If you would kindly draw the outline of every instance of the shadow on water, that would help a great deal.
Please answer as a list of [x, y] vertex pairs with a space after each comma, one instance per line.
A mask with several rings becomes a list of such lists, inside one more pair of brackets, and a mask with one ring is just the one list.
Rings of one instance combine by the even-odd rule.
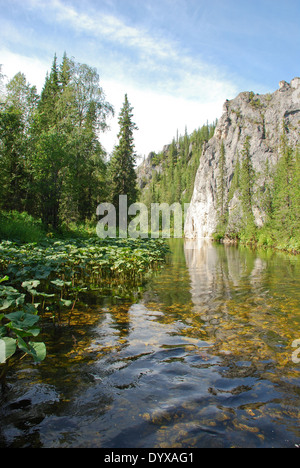
[[59, 328], [45, 326], [44, 335], [48, 351], [48, 358], [38, 366], [24, 359], [10, 378], [11, 388], [2, 398], [0, 412], [0, 447], [7, 447], [233, 447], [292, 447], [300, 443], [299, 417], [300, 413], [300, 364], [292, 361], [293, 341], [300, 338], [300, 258], [267, 251], [254, 251], [241, 247], [216, 245], [205, 242], [170, 240], [171, 253], [165, 268], [152, 274], [144, 286], [129, 292], [125, 300], [107, 291], [100, 301], [97, 292], [75, 311], [69, 324]]

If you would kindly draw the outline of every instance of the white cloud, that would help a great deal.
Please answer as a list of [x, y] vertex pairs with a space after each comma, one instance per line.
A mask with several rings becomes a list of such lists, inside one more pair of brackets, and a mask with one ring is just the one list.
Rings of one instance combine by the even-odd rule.
[[[137, 154], [147, 154], [151, 151], [159, 151], [176, 136], [176, 130], [183, 135], [186, 125], [190, 133], [207, 121], [211, 122], [220, 115], [225, 99], [233, 97], [236, 93], [236, 89], [229, 80], [221, 76], [219, 70], [206, 64], [197, 57], [190, 56], [187, 51], [174, 41], [166, 40], [159, 31], [130, 26], [119, 17], [99, 11], [87, 10], [81, 11], [73, 5], [57, 0], [47, 1], [47, 9], [42, 1], [30, 0], [38, 8], [44, 8], [49, 21], [54, 21], [74, 30], [76, 35], [84, 33], [98, 41], [100, 49], [102, 40], [117, 46], [112, 53], [108, 45], [104, 63], [99, 57], [99, 64], [92, 63], [97, 67], [101, 77], [101, 84], [109, 101], [115, 106], [116, 116], [111, 122], [111, 131], [101, 136], [102, 143], [110, 153], [117, 142], [118, 124], [118, 114], [124, 101], [124, 96], [126, 92], [134, 109], [134, 114], [139, 130], [135, 135]], [[91, 53], [87, 50], [87, 56]]]
[[[40, 36], [41, 50], [47, 48], [47, 59], [13, 53], [3, 47], [0, 51], [0, 63], [4, 63], [3, 72], [11, 77], [19, 71], [23, 72], [31, 84], [35, 84], [40, 92], [42, 88], [47, 70], [51, 67], [48, 47], [57, 44], [64, 47], [65, 36], [74, 39], [74, 48], [69, 52], [77, 60], [96, 67], [100, 75], [100, 80], [108, 101], [114, 105], [116, 116], [111, 122], [111, 131], [101, 136], [102, 143], [110, 153], [117, 142], [118, 126], [118, 114], [124, 101], [124, 96], [126, 92], [134, 109], [134, 116], [139, 129], [135, 136], [137, 154], [147, 155], [151, 151], [160, 151], [164, 144], [170, 143], [177, 130], [183, 135], [186, 125], [190, 133], [207, 121], [211, 122], [220, 116], [225, 99], [234, 97], [237, 93], [236, 87], [214, 67], [208, 65], [198, 56], [193, 56], [181, 45], [174, 40], [166, 39], [161, 31], [154, 29], [148, 30], [139, 26], [128, 25], [118, 16], [101, 12], [100, 7], [96, 10], [86, 8], [81, 10], [76, 2], [68, 3], [61, 0], [27, 0], [27, 8], [42, 18], [41, 22], [57, 28], [58, 34], [56, 41], [52, 38], [47, 46], [47, 37]], [[31, 49], [26, 42], [26, 51]], [[23, 31], [19, 31], [19, 41]]]
[[[117, 143], [118, 125], [118, 116], [124, 101], [124, 97], [127, 92], [130, 103], [134, 109], [134, 119], [140, 130], [134, 133], [137, 155], [147, 155], [151, 151], [160, 152], [164, 145], [170, 143], [178, 130], [180, 134], [184, 134], [185, 125], [190, 133], [207, 121], [211, 122], [221, 115], [223, 101], [222, 90], [214, 101], [204, 103], [199, 100], [190, 100], [180, 96], [180, 91], [174, 96], [147, 88], [143, 89], [125, 81], [121, 82], [116, 80], [100, 80], [108, 101], [115, 107], [115, 116], [109, 123], [111, 130], [101, 135], [101, 142], [109, 153]], [[0, 64], [3, 64], [2, 70], [9, 80], [20, 71], [24, 73], [29, 83], [37, 86], [38, 92], [41, 92], [45, 79], [46, 74], [51, 64], [36, 57], [28, 57], [13, 53], [3, 47], [0, 51]]]
[[[152, 88], [173, 95], [179, 94], [188, 98], [197, 98], [207, 102], [218, 98], [221, 92], [223, 97], [233, 94], [233, 86], [220, 72], [217, 68], [208, 65], [198, 56], [191, 56], [188, 51], [175, 40], [167, 39], [162, 32], [157, 30], [153, 27], [151, 31], [139, 26], [129, 26], [119, 17], [93, 9], [81, 11], [77, 8], [60, 0], [29, 0], [32, 6], [43, 11], [47, 22], [59, 23], [73, 30], [76, 35], [83, 33], [87, 34], [90, 41], [94, 39], [96, 46], [93, 54], [89, 47], [84, 48], [84, 54], [88, 58], [98, 53], [101, 57], [101, 71], [106, 77], [120, 75], [128, 81], [134, 79], [136, 83], [148, 85], [152, 84]], [[77, 47], [80, 43], [80, 38], [77, 42]]]
[[37, 87], [38, 92], [42, 92], [41, 91], [44, 85], [45, 81], [46, 74], [49, 69], [49, 62], [44, 61], [37, 57], [30, 57], [15, 53], [14, 53], [3, 47], [0, 50], [0, 64], [2, 64], [2, 71], [5, 76], [9, 79], [13, 78], [13, 76], [19, 72], [23, 72], [26, 77], [28, 83]]
[[160, 152], [165, 144], [169, 144], [176, 135], [178, 129], [179, 134], [183, 135], [186, 126], [189, 134], [207, 122], [211, 123], [221, 116], [224, 101], [222, 98], [214, 102], [208, 102], [204, 104], [199, 101], [192, 101], [178, 96], [178, 97], [162, 94], [149, 89], [141, 89], [131, 86], [124, 85], [114, 81], [104, 81], [102, 84], [108, 100], [114, 105], [116, 113], [115, 117], [111, 122], [111, 131], [101, 135], [101, 142], [108, 152], [111, 152], [115, 144], [117, 144], [118, 122], [118, 116], [124, 101], [125, 92], [127, 93], [130, 104], [133, 106], [133, 118], [139, 129], [134, 135], [137, 154], [143, 156], [148, 155], [150, 151]]

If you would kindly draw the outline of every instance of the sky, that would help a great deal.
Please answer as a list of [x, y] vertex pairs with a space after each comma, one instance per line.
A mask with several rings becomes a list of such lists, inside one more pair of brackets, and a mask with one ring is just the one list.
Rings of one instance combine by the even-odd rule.
[[232, 99], [243, 91], [253, 91], [259, 94], [276, 91], [280, 80], [289, 81], [300, 74], [300, 0], [192, 0], [0, 0], [0, 62], [4, 74], [10, 79], [20, 71], [25, 74], [27, 81], [41, 91], [45, 81], [46, 72], [50, 71], [55, 52], [60, 64], [64, 52], [78, 62], [87, 64], [97, 69], [106, 98], [115, 108], [115, 117], [109, 120], [110, 130], [100, 136], [100, 140], [109, 154], [117, 143], [118, 117], [126, 93], [133, 108], [134, 120], [139, 129], [134, 135], [136, 150], [139, 157], [147, 156], [151, 151], [160, 152], [164, 145], [171, 143], [176, 134], [183, 135], [186, 128], [189, 134], [207, 122], [211, 123], [222, 115], [223, 105], [226, 99]]

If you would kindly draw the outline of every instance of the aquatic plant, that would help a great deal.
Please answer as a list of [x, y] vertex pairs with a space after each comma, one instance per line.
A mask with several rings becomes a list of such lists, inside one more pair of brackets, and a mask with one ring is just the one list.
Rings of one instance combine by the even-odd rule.
[[44, 240], [39, 243], [22, 244], [10, 241], [4, 241], [0, 243], [0, 297], [0, 382], [4, 384], [8, 369], [17, 360], [26, 355], [31, 356], [35, 362], [39, 362], [46, 358], [46, 347], [44, 343], [34, 341], [41, 331], [36, 325], [43, 313], [56, 324], [60, 324], [63, 311], [67, 310], [71, 313], [74, 308], [80, 293], [87, 290], [90, 285], [101, 284], [107, 281], [133, 283], [141, 280], [147, 271], [163, 262], [168, 248], [163, 240], [143, 239], [92, 239]]

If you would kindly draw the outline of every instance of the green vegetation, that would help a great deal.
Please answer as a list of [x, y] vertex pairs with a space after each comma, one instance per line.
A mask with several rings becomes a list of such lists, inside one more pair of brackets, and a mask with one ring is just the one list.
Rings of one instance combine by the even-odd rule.
[[220, 171], [217, 183], [218, 187], [217, 194], [217, 205], [219, 221], [218, 224], [218, 235], [221, 239], [224, 236], [226, 228], [227, 218], [227, 211], [226, 188], [226, 169], [225, 148], [223, 140], [220, 149], [220, 159], [219, 163]]
[[[299, 148], [293, 148], [288, 145], [286, 134], [288, 130], [284, 128], [281, 140], [278, 162], [272, 169], [267, 160], [263, 173], [257, 173], [253, 167], [250, 155], [250, 136], [246, 139], [242, 153], [237, 159], [234, 176], [228, 193], [227, 210], [224, 223], [224, 217], [219, 216], [220, 221], [214, 237], [218, 240], [226, 238], [237, 239], [246, 244], [254, 244], [262, 247], [266, 246], [294, 252], [300, 252], [300, 157]], [[228, 205], [235, 194], [241, 202], [242, 216], [240, 227], [232, 231], [228, 225]], [[263, 226], [259, 228], [255, 225], [253, 211], [256, 206], [261, 206], [266, 214], [266, 219]], [[257, 181], [260, 177], [264, 182], [263, 187], [258, 187]], [[222, 179], [219, 183], [219, 191], [222, 191]]]
[[162, 152], [153, 156], [152, 162], [154, 166], [152, 178], [143, 189], [141, 194], [140, 201], [146, 204], [149, 209], [151, 203], [167, 203], [171, 205], [175, 202], [181, 203], [183, 205], [190, 202], [193, 193], [195, 178], [199, 165], [204, 143], [208, 141], [213, 135], [217, 123], [212, 124], [207, 124], [196, 130], [190, 136], [186, 131], [184, 136], [178, 136], [174, 139], [166, 152]]
[[27, 354], [37, 362], [46, 358], [46, 348], [44, 343], [36, 341], [40, 331], [35, 325], [41, 317], [59, 326], [63, 319], [70, 319], [81, 294], [104, 285], [124, 283], [128, 286], [141, 284], [147, 272], [162, 263], [168, 250], [163, 240], [141, 239], [109, 239], [101, 240], [95, 237], [89, 239], [83, 238], [60, 240], [45, 239], [41, 242], [23, 244], [10, 241], [1, 241], [0, 246], [0, 313], [0, 345], [5, 351], [0, 363], [0, 384], [4, 385], [8, 369]]
[[[1, 342], [0, 363], [0, 383], [2, 387], [4, 386], [7, 372], [12, 362], [24, 355], [30, 355], [36, 363], [44, 360], [46, 356], [46, 347], [43, 342], [31, 341], [40, 334], [40, 329], [35, 326], [40, 319], [37, 314], [37, 310], [34, 304], [25, 303], [25, 295], [14, 288], [3, 284], [10, 279], [6, 276], [0, 280], [0, 338]], [[24, 283], [21, 286], [27, 288], [31, 287], [32, 291], [38, 282]]]
[[120, 131], [118, 136], [119, 142], [115, 149], [109, 164], [108, 177], [110, 181], [109, 199], [116, 209], [118, 215], [119, 199], [119, 195], [127, 195], [128, 199], [128, 206], [136, 202], [138, 194], [136, 182], [137, 180], [135, 169], [135, 153], [134, 146], [133, 131], [137, 130], [137, 126], [132, 122], [133, 113], [127, 95], [125, 95], [125, 101], [119, 117], [119, 121]]
[[0, 240], [9, 240], [25, 242], [37, 242], [43, 239], [46, 234], [43, 226], [42, 221], [37, 219], [25, 212], [21, 213], [15, 211], [10, 212], [0, 212]]
[[257, 240], [260, 245], [273, 245], [277, 248], [300, 252], [300, 155], [299, 148], [293, 149], [287, 143], [286, 137], [283, 133], [281, 145], [281, 157], [272, 174], [266, 182], [267, 197], [268, 205], [268, 219], [264, 227], [258, 233]]
[[[101, 133], [107, 129], [107, 118], [113, 114], [112, 106], [105, 100], [105, 94], [99, 84], [99, 76], [96, 70], [84, 64], [77, 63], [65, 55], [60, 66], [55, 55], [50, 73], [46, 78], [41, 97], [37, 93], [36, 88], [28, 84], [24, 75], [20, 72], [8, 83], [0, 101], [0, 168], [1, 174], [0, 205], [0, 384], [4, 386], [8, 370], [19, 360], [28, 355], [37, 362], [46, 358], [46, 345], [38, 340], [40, 332], [37, 323], [51, 322], [58, 327], [65, 318], [69, 321], [81, 295], [97, 288], [101, 291], [104, 287], [113, 296], [115, 284], [119, 291], [119, 297], [127, 297], [131, 285], [140, 285], [148, 271], [164, 261], [167, 249], [163, 240], [141, 239], [99, 239], [96, 235], [96, 210], [99, 203], [105, 201], [115, 202], [119, 195], [127, 195], [130, 203], [136, 202], [137, 196], [133, 131], [136, 127], [132, 120], [133, 114], [127, 96], [119, 118], [120, 129], [119, 140], [110, 162], [101, 144]], [[0, 72], [0, 86], [3, 91], [3, 77]]]
[[107, 127], [107, 118], [114, 113], [112, 107], [105, 99], [104, 93], [99, 84], [99, 76], [96, 70], [84, 64], [77, 63], [65, 55], [59, 67], [55, 55], [50, 74], [46, 78], [44, 87], [39, 97], [35, 87], [28, 84], [24, 75], [19, 72], [6, 86], [6, 92], [0, 106], [0, 168], [2, 179], [0, 190], [0, 210], [26, 212], [32, 216], [42, 220], [45, 229], [52, 231], [60, 228], [63, 223], [83, 222], [95, 215], [98, 202], [107, 196], [107, 173], [106, 154], [100, 143], [101, 134]]

